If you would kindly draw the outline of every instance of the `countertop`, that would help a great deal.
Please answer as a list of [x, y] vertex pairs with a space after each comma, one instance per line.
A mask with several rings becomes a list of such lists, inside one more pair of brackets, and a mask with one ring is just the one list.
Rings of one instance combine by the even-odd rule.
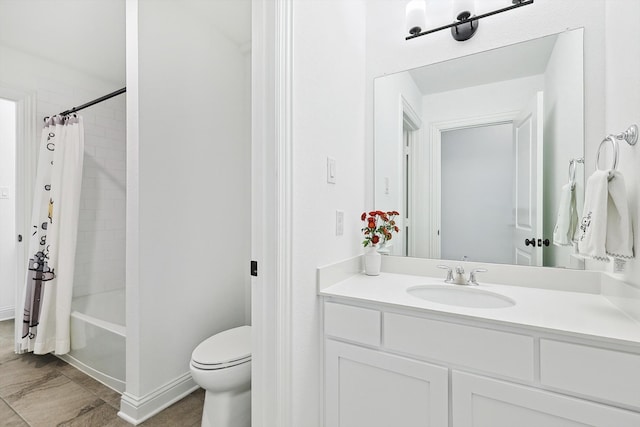
[[524, 327], [610, 343], [630, 346], [640, 352], [640, 324], [619, 309], [601, 294], [555, 290], [487, 283], [482, 283], [472, 288], [493, 292], [510, 298], [516, 302], [515, 306], [500, 308], [473, 308], [442, 304], [429, 301], [413, 296], [406, 292], [408, 288], [421, 285], [440, 285], [460, 288], [465, 286], [447, 284], [440, 278], [381, 272], [380, 276], [368, 276], [364, 274], [356, 274], [327, 287], [318, 293], [322, 296], [376, 304], [396, 308], [408, 308], [434, 314], [445, 315], [468, 319], [477, 319], [512, 326]]

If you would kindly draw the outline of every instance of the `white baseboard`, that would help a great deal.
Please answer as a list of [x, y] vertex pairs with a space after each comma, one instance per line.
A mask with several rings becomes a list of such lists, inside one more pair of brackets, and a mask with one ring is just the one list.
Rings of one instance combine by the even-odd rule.
[[134, 425], [138, 425], [159, 412], [193, 392], [199, 387], [192, 379], [190, 372], [188, 372], [159, 388], [143, 396], [137, 397], [126, 392], [122, 394], [120, 409], [117, 416]]
[[2, 321], [12, 319], [15, 317], [15, 306], [6, 306], [4, 307], [0, 307], [0, 321]]

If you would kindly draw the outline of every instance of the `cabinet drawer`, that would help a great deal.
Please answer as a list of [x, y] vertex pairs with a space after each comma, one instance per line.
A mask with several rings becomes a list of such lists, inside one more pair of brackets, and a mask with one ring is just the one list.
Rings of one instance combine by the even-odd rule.
[[384, 347], [396, 351], [466, 367], [528, 381], [532, 381], [534, 377], [533, 366], [534, 350], [533, 337], [454, 324], [450, 323], [388, 313], [384, 314]]
[[640, 355], [542, 339], [540, 343], [540, 371], [542, 384], [577, 393], [607, 400], [640, 408]]
[[325, 335], [331, 336], [369, 345], [376, 346], [380, 346], [380, 312], [375, 310], [367, 309], [340, 304], [332, 303], [325, 303], [324, 314], [324, 329]]

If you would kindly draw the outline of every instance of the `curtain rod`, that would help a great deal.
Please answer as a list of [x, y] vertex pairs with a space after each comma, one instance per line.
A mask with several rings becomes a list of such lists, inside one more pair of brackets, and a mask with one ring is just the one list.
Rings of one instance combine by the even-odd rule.
[[86, 103], [77, 107], [72, 108], [63, 112], [59, 113], [59, 115], [63, 116], [71, 114], [93, 105], [97, 104], [104, 101], [121, 94], [126, 92], [126, 87], [125, 87], [118, 90]]

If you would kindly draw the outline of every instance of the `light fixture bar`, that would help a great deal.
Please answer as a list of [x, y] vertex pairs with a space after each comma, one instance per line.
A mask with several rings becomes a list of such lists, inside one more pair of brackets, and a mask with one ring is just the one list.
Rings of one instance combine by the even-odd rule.
[[462, 20], [443, 26], [428, 30], [415, 34], [406, 37], [405, 40], [408, 40], [425, 35], [439, 31], [468, 23], [490, 16], [527, 5], [533, 4], [535, 0], [514, 0], [514, 4], [510, 6], [504, 8], [479, 15], [470, 17], [470, 18]]

